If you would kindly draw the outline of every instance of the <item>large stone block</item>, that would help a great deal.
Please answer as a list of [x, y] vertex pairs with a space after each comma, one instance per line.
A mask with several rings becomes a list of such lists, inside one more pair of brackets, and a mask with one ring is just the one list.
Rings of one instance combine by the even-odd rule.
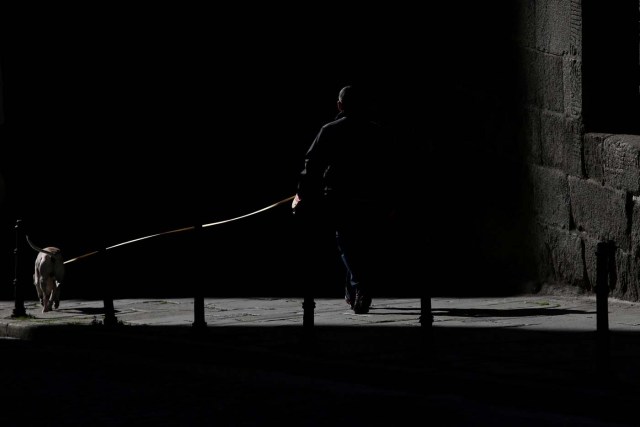
[[534, 246], [537, 256], [538, 273], [541, 280], [545, 282], [556, 282], [568, 284], [585, 289], [588, 287], [588, 279], [585, 274], [584, 260], [583, 255], [583, 245], [579, 234], [538, 223], [536, 224], [537, 232]]
[[612, 187], [631, 192], [635, 195], [640, 195], [640, 135], [610, 135], [603, 140], [602, 145], [602, 163], [604, 184]]
[[568, 176], [572, 218], [578, 231], [585, 231], [591, 238], [604, 241], [613, 240], [620, 249], [629, 250], [630, 244], [630, 232], [629, 228], [630, 220], [627, 210], [627, 193], [610, 187], [604, 186], [595, 181]]
[[632, 204], [631, 213], [631, 229], [630, 233], [631, 245], [630, 251], [636, 258], [640, 259], [640, 197], [633, 196], [631, 204]]
[[584, 178], [585, 177], [583, 155], [583, 145], [584, 125], [581, 117], [566, 118], [567, 146], [567, 158], [566, 169], [567, 173]]
[[583, 232], [581, 236], [583, 247], [583, 255], [585, 270], [585, 274], [587, 279], [585, 282], [585, 290], [590, 291], [594, 290], [597, 280], [597, 246], [599, 242], [597, 239], [590, 238]]
[[583, 141], [584, 147], [584, 167], [586, 175], [586, 178], [594, 180], [599, 182], [604, 183], [604, 174], [603, 170], [604, 166], [603, 157], [603, 144], [605, 139], [612, 134], [598, 133], [589, 133], [584, 135]]
[[553, 167], [565, 170], [565, 162], [566, 152], [565, 145], [566, 134], [563, 114], [551, 113], [544, 110], [541, 114], [541, 150], [542, 164], [546, 166]]
[[582, 59], [583, 32], [582, 0], [570, 0], [570, 55]]
[[579, 176], [583, 176], [582, 155], [582, 124], [580, 120], [568, 118], [563, 115], [547, 111], [543, 111], [541, 114], [540, 126], [541, 124], [541, 156], [543, 165], [562, 169], [568, 174]]
[[569, 53], [571, 36], [571, 14], [572, 10], [570, 2], [565, 0], [540, 0], [535, 2], [536, 22], [536, 47], [540, 50], [558, 55]]
[[614, 298], [631, 301], [638, 301], [638, 265], [634, 256], [626, 251], [620, 250], [616, 250], [615, 255], [615, 269], [610, 276], [610, 296]]
[[568, 56], [563, 59], [563, 70], [564, 110], [566, 114], [572, 117], [580, 117], [582, 113], [582, 61]]
[[536, 56], [538, 70], [536, 74], [539, 79], [537, 82], [538, 100], [538, 104], [541, 108], [546, 109], [560, 113], [564, 113], [565, 108], [564, 101], [564, 70], [563, 57], [550, 54], [541, 54]]
[[569, 189], [567, 175], [560, 170], [532, 165], [531, 170], [530, 177], [532, 185], [532, 199], [534, 212], [538, 220], [545, 224], [568, 230], [570, 227], [570, 206]]

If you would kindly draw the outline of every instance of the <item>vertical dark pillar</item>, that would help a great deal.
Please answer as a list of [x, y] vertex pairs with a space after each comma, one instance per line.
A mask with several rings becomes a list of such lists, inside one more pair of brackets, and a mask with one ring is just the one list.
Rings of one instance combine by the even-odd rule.
[[194, 329], [200, 330], [206, 328], [204, 302], [203, 282], [200, 278], [200, 275], [196, 271], [202, 268], [202, 252], [201, 243], [203, 239], [202, 234], [202, 225], [199, 223], [194, 226], [192, 249], [192, 265], [196, 274], [189, 277], [194, 281], [193, 287], [194, 291], [194, 321], [192, 325]]
[[17, 219], [15, 226], [15, 236], [14, 259], [14, 278], [13, 282], [15, 303], [12, 317], [19, 317], [26, 316], [26, 311], [24, 305], [24, 292], [19, 279], [20, 272], [19, 269], [19, 245], [21, 233], [21, 220]]
[[421, 307], [420, 322], [422, 333], [423, 340], [425, 343], [429, 341], [431, 337], [432, 331], [433, 317], [432, 312], [431, 297], [430, 292], [426, 289], [421, 297], [420, 302]]
[[[104, 326], [113, 326], [117, 325], [117, 319], [115, 315], [115, 311], [113, 299], [113, 294], [111, 285], [106, 275], [99, 275], [100, 284], [103, 294], [104, 316]], [[108, 271], [108, 266], [107, 253], [106, 249], [101, 249], [98, 253], [98, 267], [100, 271]]]
[[308, 214], [305, 210], [302, 213], [292, 210], [292, 229], [294, 234], [299, 234], [307, 237], [301, 241], [300, 249], [293, 252], [294, 258], [293, 264], [300, 269], [295, 272], [300, 276], [299, 280], [302, 284], [303, 288], [302, 294], [303, 298], [302, 309], [303, 307], [303, 338], [308, 342], [313, 336], [314, 320], [316, 303], [314, 297], [316, 286], [315, 282], [308, 279], [311, 277], [310, 272], [315, 267], [312, 262], [316, 261], [316, 257], [312, 256], [312, 248], [317, 244], [316, 240], [321, 233], [317, 232], [320, 227], [316, 228], [312, 227]]
[[314, 323], [314, 312], [316, 304], [315, 305], [314, 297], [310, 291], [306, 291], [306, 295], [304, 297], [302, 306], [303, 310], [303, 327], [306, 335], [309, 336], [312, 334]]
[[597, 322], [597, 368], [599, 372], [604, 373], [608, 371], [610, 362], [610, 353], [609, 349], [610, 343], [609, 325], [608, 318], [608, 302], [610, 271], [611, 263], [613, 259], [615, 247], [612, 242], [599, 242], [597, 246], [596, 257], [597, 255], [596, 298]]

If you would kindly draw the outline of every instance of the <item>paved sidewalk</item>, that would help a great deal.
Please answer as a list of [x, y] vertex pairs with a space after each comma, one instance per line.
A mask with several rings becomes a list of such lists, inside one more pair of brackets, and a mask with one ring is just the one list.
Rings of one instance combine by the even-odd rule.
[[[469, 328], [490, 327], [545, 331], [563, 330], [570, 331], [595, 331], [597, 327], [596, 296], [520, 295], [522, 296], [461, 298], [455, 297], [435, 297], [431, 299], [435, 328], [465, 327]], [[289, 326], [302, 325], [302, 298], [205, 298], [205, 320], [208, 327], [227, 326]], [[342, 299], [315, 299], [314, 324], [318, 326], [389, 326], [420, 327], [421, 301], [417, 298], [375, 298], [369, 314], [355, 315]], [[15, 305], [13, 301], [0, 301], [0, 336], [22, 338], [20, 331], [36, 327], [68, 325], [91, 325], [104, 321], [104, 306], [101, 300], [62, 300], [58, 309], [43, 314], [38, 301], [26, 301], [24, 305], [27, 317], [13, 318]], [[122, 325], [173, 326], [190, 326], [194, 320], [194, 300], [187, 298], [161, 298], [157, 299], [121, 299], [113, 301], [117, 319]], [[607, 303], [609, 328], [613, 331], [640, 332], [640, 303], [609, 299]]]

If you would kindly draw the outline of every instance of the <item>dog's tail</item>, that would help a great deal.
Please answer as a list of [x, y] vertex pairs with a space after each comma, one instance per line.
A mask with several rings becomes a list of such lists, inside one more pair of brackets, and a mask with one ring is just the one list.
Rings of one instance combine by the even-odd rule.
[[54, 253], [45, 249], [40, 248], [33, 244], [30, 240], [28, 236], [25, 236], [28, 243], [31, 247], [33, 249], [38, 252], [41, 252], [52, 256], [56, 255]]

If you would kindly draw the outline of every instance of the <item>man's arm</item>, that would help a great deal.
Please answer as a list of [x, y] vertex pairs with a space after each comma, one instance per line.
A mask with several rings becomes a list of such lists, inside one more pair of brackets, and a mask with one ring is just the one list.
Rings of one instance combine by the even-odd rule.
[[323, 128], [318, 133], [305, 155], [304, 162], [304, 167], [299, 176], [296, 194], [292, 203], [292, 208], [295, 214], [296, 207], [316, 203], [322, 194], [323, 186], [323, 175], [326, 168], [327, 162], [326, 150], [323, 143]]

